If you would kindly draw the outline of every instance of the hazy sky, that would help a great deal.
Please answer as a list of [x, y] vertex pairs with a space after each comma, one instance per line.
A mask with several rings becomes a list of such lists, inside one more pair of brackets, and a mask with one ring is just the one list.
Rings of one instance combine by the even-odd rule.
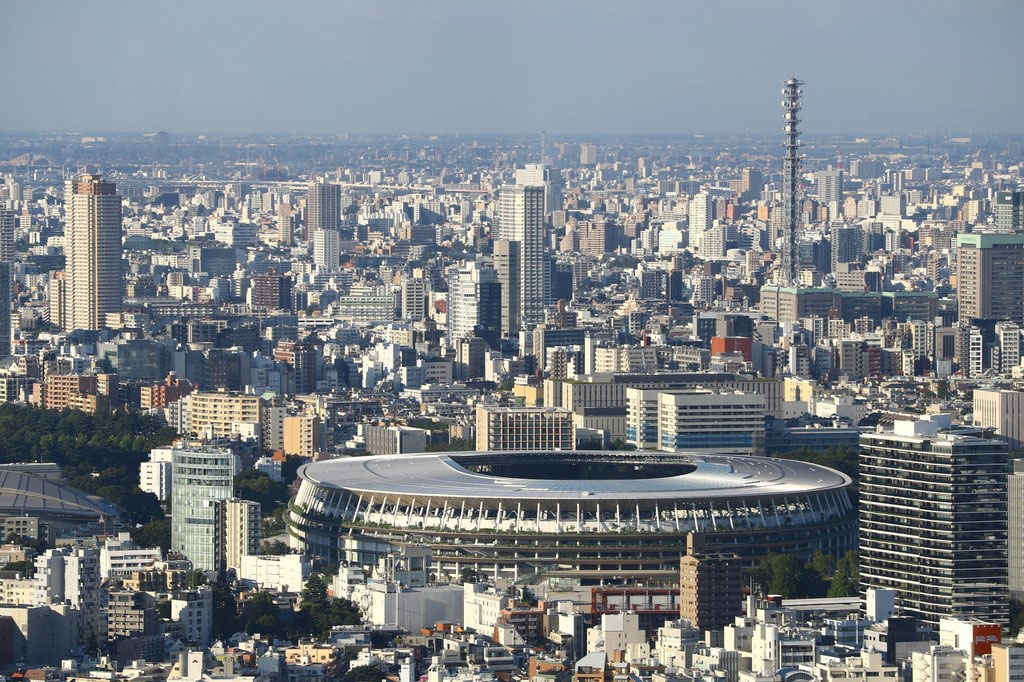
[[489, 132], [611, 133], [762, 132], [780, 130], [779, 81], [792, 73], [806, 81], [804, 119], [808, 132], [1024, 131], [1024, 0], [813, 0], [598, 1], [554, 0], [444, 0], [335, 2], [296, 0], [152, 0], [67, 2], [4, 0], [0, 5], [0, 62], [3, 66], [0, 124], [2, 130], [281, 132]]

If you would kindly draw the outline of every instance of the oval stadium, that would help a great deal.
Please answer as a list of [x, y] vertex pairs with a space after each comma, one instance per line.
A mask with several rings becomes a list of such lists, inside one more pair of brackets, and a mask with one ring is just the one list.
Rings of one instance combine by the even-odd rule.
[[688, 533], [700, 533], [707, 552], [733, 552], [751, 566], [769, 553], [790, 553], [809, 558], [816, 549], [837, 555], [855, 547], [856, 517], [847, 491], [852, 479], [837, 471], [810, 463], [745, 455], [588, 451], [550, 451], [546, 452], [449, 452], [344, 458], [307, 464], [299, 470], [300, 486], [285, 518], [294, 543], [316, 558], [372, 565], [393, 548], [404, 545], [430, 547], [435, 580], [456, 580], [465, 572], [528, 583], [556, 580], [584, 585], [640, 581], [649, 585], [676, 581]]

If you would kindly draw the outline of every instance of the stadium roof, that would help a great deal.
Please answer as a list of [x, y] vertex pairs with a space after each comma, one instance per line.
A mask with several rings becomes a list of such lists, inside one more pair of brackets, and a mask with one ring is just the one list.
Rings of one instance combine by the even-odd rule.
[[0, 516], [37, 516], [47, 518], [89, 521], [104, 518], [118, 518], [121, 510], [112, 503], [104, 499], [70, 487], [58, 481], [47, 479], [23, 472], [10, 470], [0, 470]]
[[[302, 477], [322, 486], [373, 494], [444, 497], [534, 499], [657, 499], [706, 500], [710, 498], [781, 496], [844, 488], [852, 482], [848, 476], [829, 468], [804, 462], [755, 456], [671, 453], [672, 462], [684, 461], [695, 467], [690, 471], [677, 475], [646, 478], [565, 480], [509, 477], [471, 471], [459, 463], [505, 456], [528, 462], [535, 458], [538, 468], [551, 458], [562, 456], [609, 458], [617, 454], [608, 452], [544, 451], [538, 452], [478, 453], [432, 453], [343, 458], [307, 464], [299, 471]], [[622, 452], [622, 463], [633, 463], [638, 456], [648, 456], [656, 459], [643, 465], [656, 468], [658, 453]]]

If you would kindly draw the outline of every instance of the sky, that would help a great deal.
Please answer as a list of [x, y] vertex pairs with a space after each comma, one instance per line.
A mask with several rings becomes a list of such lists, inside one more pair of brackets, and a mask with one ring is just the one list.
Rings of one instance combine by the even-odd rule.
[[793, 74], [805, 81], [803, 129], [809, 133], [1024, 132], [1024, 0], [617, 0], [361, 0], [104, 0], [98, 1], [4, 0], [0, 7], [0, 61], [3, 65], [0, 130], [99, 132], [450, 133], [609, 134], [769, 133], [781, 131], [780, 81]]

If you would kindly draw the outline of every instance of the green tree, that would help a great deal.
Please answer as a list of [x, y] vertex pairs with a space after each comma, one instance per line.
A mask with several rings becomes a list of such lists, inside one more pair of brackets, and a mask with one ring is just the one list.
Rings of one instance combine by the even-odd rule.
[[139, 546], [148, 548], [155, 547], [160, 547], [165, 553], [169, 550], [171, 542], [171, 521], [165, 518], [151, 521], [132, 530], [131, 535], [132, 541]]
[[274, 510], [286, 506], [289, 496], [289, 492], [287, 486], [270, 478], [266, 473], [254, 470], [247, 470], [236, 475], [234, 482], [235, 494], [242, 499], [258, 502], [264, 514], [271, 514]]
[[810, 566], [815, 569], [822, 579], [827, 579], [831, 577], [835, 570], [835, 559], [832, 554], [826, 553], [821, 550], [816, 550], [810, 562]]
[[259, 551], [260, 555], [284, 555], [289, 553], [289, 548], [287, 544], [279, 540], [272, 541], [263, 541], [260, 546]]
[[137, 489], [139, 465], [153, 448], [169, 444], [177, 434], [156, 418], [127, 410], [102, 411], [92, 414], [74, 410], [47, 410], [9, 402], [0, 405], [0, 462], [36, 461], [57, 463], [62, 469], [65, 478], [71, 486], [92, 494], [104, 496], [123, 508], [132, 522], [140, 524], [163, 517], [163, 512], [156, 497]]
[[857, 587], [845, 565], [841, 565], [837, 570], [830, 583], [827, 596], [833, 598], [855, 596], [857, 591]]
[[381, 682], [385, 677], [383, 673], [378, 667], [369, 665], [365, 665], [352, 668], [344, 675], [343, 682]]
[[289, 485], [297, 479], [297, 473], [299, 468], [309, 460], [300, 456], [288, 455], [282, 464], [281, 471], [283, 481], [285, 485]]
[[748, 571], [748, 575], [765, 595], [780, 595], [784, 598], [806, 598], [823, 596], [825, 592], [825, 585], [819, 573], [809, 564], [803, 564], [795, 555], [781, 554], [771, 554], [764, 558], [758, 567]]
[[189, 589], [194, 589], [207, 584], [207, 579], [203, 572], [198, 570], [193, 570], [188, 573], [185, 578], [185, 586]]
[[1017, 637], [1024, 627], [1024, 604], [1013, 598], [1010, 603], [1010, 624], [1008, 629], [1010, 637]]
[[849, 551], [836, 562], [836, 569], [831, 581], [828, 591], [827, 596], [832, 597], [848, 597], [857, 596], [859, 589], [859, 571], [858, 556], [855, 551]]
[[11, 562], [1, 567], [3, 571], [10, 571], [19, 573], [25, 577], [30, 577], [34, 576], [35, 570], [34, 562], [27, 560], [22, 560], [24, 561]]
[[800, 449], [788, 451], [778, 454], [777, 457], [784, 459], [790, 459], [808, 462], [832, 468], [846, 474], [856, 481], [858, 477], [859, 465], [859, 447], [834, 446], [822, 450]]
[[230, 636], [239, 630], [239, 618], [236, 601], [232, 590], [226, 585], [222, 583], [216, 583], [212, 586], [213, 606], [212, 610], [213, 632], [214, 638], [221, 640]]
[[327, 587], [323, 578], [318, 574], [313, 574], [304, 586], [300, 608], [299, 635], [312, 636], [321, 639], [326, 637], [334, 625], [359, 625], [362, 620], [358, 607], [347, 599], [330, 599], [327, 594]]
[[276, 637], [287, 636], [281, 616], [281, 609], [275, 604], [271, 595], [266, 592], [257, 592], [248, 598], [245, 602], [240, 621], [241, 629], [250, 634], [258, 633]]
[[128, 487], [121, 485], [111, 485], [98, 488], [94, 493], [116, 504], [127, 511], [129, 519], [135, 523], [145, 524], [151, 521], [163, 519], [165, 515], [157, 497], [153, 493], [143, 491], [136, 486]]

